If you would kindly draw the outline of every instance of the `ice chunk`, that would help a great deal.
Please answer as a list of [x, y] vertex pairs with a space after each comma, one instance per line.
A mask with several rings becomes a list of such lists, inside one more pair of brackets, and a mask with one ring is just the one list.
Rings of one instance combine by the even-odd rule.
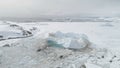
[[74, 49], [79, 49], [84, 48], [90, 44], [89, 40], [88, 42], [88, 37], [87, 36], [83, 34], [69, 33], [63, 33], [59, 31], [55, 33], [50, 33], [47, 39], [48, 45], [51, 46], [60, 47]]
[[86, 68], [102, 68], [102, 67], [94, 64], [88, 63], [86, 63]]

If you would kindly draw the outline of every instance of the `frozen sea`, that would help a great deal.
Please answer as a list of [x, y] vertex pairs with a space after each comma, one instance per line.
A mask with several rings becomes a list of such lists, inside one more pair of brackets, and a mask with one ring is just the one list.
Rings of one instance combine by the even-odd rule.
[[[0, 67], [3, 68], [47, 68], [78, 68], [86, 66], [84, 67], [88, 68], [120, 68], [119, 61], [120, 53], [119, 55], [120, 49], [120, 25], [119, 21], [115, 22], [29, 22], [31, 23], [26, 22], [22, 23], [12, 22], [9, 21], [5, 22], [1, 21], [0, 24], [0, 40], [1, 38], [0, 45]], [[87, 52], [83, 52], [75, 51], [67, 49], [63, 49], [59, 48], [49, 47], [39, 52], [36, 52], [36, 48], [37, 49], [45, 42], [41, 39], [43, 39], [47, 37], [47, 34], [56, 32], [59, 31], [65, 33], [72, 32], [70, 33], [84, 34], [89, 37], [88, 38], [88, 39], [93, 45], [93, 51]]]

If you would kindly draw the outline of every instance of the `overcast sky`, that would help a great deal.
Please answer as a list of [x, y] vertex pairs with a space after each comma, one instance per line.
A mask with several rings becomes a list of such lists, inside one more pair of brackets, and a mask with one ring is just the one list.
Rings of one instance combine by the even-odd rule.
[[36, 17], [51, 15], [84, 15], [97, 16], [95, 15], [100, 16], [109, 16], [120, 15], [120, 0], [0, 0], [0, 17]]

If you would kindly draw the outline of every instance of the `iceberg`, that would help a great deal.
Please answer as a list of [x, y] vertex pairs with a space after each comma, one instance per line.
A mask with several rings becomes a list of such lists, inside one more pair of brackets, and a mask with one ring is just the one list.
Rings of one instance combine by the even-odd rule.
[[90, 43], [87, 36], [84, 34], [68, 33], [63, 33], [59, 31], [54, 33], [49, 33], [49, 35], [47, 39], [48, 46], [51, 46], [64, 48], [75, 49], [79, 49], [84, 48], [88, 46], [89, 46]]

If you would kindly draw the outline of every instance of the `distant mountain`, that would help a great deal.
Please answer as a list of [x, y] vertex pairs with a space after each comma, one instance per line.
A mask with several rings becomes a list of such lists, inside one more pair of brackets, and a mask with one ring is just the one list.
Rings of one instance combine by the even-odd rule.
[[48, 17], [41, 17], [27, 18], [18, 18], [8, 17], [0, 18], [0, 20], [8, 21], [19, 22], [112, 22], [114, 18], [110, 17], [73, 17], [69, 16], [63, 17], [58, 16], [56, 17], [50, 16]]

